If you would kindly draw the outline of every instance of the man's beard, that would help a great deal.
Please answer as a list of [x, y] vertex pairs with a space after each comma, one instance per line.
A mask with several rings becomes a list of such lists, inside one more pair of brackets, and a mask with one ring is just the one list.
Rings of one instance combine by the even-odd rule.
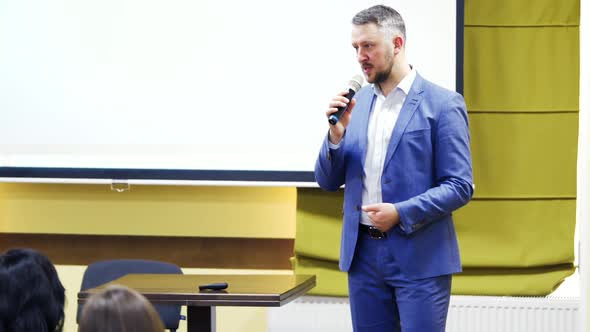
[[387, 59], [389, 63], [388, 62], [389, 65], [387, 69], [382, 71], [377, 72], [374, 79], [374, 84], [379, 84], [385, 82], [389, 77], [392, 71], [394, 65], [393, 60], [391, 56], [388, 56]]
[[384, 82], [388, 79], [390, 74], [391, 74], [392, 67], [389, 67], [389, 69], [376, 73], [375, 78], [373, 83], [375, 84], [379, 84]]

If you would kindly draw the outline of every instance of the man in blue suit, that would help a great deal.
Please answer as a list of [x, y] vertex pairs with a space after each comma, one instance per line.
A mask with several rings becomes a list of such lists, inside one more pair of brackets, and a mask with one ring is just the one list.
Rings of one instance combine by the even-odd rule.
[[326, 113], [328, 117], [337, 111], [337, 107], [350, 105], [335, 125], [331, 125], [316, 162], [315, 175], [318, 184], [325, 190], [335, 191], [345, 184], [343, 225], [339, 268], [348, 272], [349, 292], [354, 331], [412, 331], [419, 332], [444, 331], [450, 296], [452, 274], [461, 271], [458, 243], [451, 213], [467, 203], [473, 195], [472, 172], [467, 112], [462, 96], [425, 80], [409, 64], [405, 55], [405, 25], [399, 13], [390, 7], [378, 5], [359, 12], [352, 20], [352, 44], [369, 85], [362, 88], [351, 101], [345, 98], [347, 90], [332, 98]]

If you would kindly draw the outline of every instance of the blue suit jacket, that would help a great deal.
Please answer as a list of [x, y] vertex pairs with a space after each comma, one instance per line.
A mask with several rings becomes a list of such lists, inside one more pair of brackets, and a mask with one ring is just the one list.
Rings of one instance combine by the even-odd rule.
[[[457, 93], [438, 86], [417, 75], [396, 122], [387, 151], [381, 182], [383, 202], [394, 203], [400, 215], [400, 224], [391, 229], [384, 241], [399, 264], [404, 275], [412, 280], [460, 272], [461, 266], [457, 239], [451, 212], [466, 204], [473, 195], [471, 156], [467, 113], [463, 97]], [[324, 190], [335, 191], [345, 184], [343, 213], [344, 217], [340, 257], [340, 267], [344, 272], [349, 270], [355, 250], [361, 211], [365, 156], [367, 152], [367, 129], [374, 96], [374, 87], [370, 85], [360, 90], [355, 97], [357, 102], [344, 137], [338, 149], [330, 149], [327, 136], [322, 146], [315, 168], [316, 181]]]

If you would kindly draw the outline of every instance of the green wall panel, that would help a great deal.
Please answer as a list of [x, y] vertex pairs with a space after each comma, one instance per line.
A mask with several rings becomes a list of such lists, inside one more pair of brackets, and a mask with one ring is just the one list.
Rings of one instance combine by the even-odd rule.
[[465, 97], [469, 111], [524, 112], [578, 111], [579, 73], [579, 29], [575, 27], [507, 28], [485, 27], [465, 27], [464, 71]]
[[576, 174], [578, 119], [578, 113], [519, 113], [502, 114], [496, 113], [469, 113], [474, 177], [476, 187], [475, 197], [481, 198], [496, 197], [510, 198], [514, 197], [527, 198], [573, 198], [576, 194]]

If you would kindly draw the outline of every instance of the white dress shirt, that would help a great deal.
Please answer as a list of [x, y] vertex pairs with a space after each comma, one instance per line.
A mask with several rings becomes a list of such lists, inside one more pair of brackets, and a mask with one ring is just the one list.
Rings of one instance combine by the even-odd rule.
[[[368, 137], [367, 153], [364, 165], [364, 173], [362, 197], [362, 204], [365, 205], [378, 203], [382, 203], [382, 194], [381, 181], [386, 154], [393, 130], [402, 107], [413, 83], [416, 76], [416, 72], [413, 68], [388, 95], [384, 96], [378, 85], [373, 85], [376, 96], [373, 109], [370, 116], [367, 133]], [[362, 213], [360, 222], [367, 225], [372, 225], [371, 220], [365, 212]]]
[[[389, 142], [399, 114], [416, 76], [416, 72], [413, 68], [388, 95], [384, 96], [378, 85], [372, 85], [375, 92], [375, 103], [369, 119], [367, 134], [368, 138], [367, 153], [365, 158], [362, 200], [362, 205], [382, 203], [382, 194], [381, 181], [385, 159]], [[362, 213], [360, 222], [367, 225], [372, 225], [371, 220], [365, 212]], [[329, 142], [330, 149], [338, 149], [341, 145]]]

